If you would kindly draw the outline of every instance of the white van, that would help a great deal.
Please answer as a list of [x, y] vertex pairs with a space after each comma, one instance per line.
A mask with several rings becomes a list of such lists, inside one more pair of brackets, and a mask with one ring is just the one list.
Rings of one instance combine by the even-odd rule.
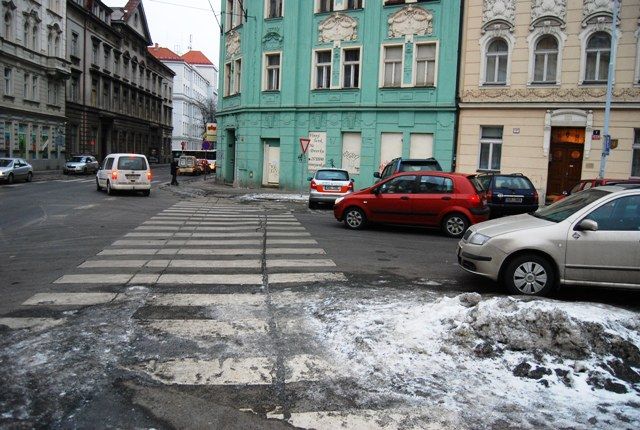
[[96, 186], [98, 191], [105, 187], [107, 192], [110, 196], [115, 190], [125, 190], [142, 191], [145, 196], [150, 196], [152, 176], [148, 161], [144, 155], [140, 154], [125, 154], [118, 153], [111, 154], [106, 157], [96, 175]]

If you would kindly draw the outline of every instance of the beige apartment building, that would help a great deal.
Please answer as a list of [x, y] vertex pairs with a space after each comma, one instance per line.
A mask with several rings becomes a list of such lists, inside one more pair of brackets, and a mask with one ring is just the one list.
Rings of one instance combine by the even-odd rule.
[[[532, 179], [541, 196], [551, 197], [570, 189], [579, 179], [597, 178], [604, 139], [604, 111], [609, 58], [611, 54], [612, 0], [467, 0], [464, 9], [459, 98], [460, 106], [456, 167], [459, 172], [496, 171], [505, 173], [520, 172]], [[610, 129], [611, 138], [617, 139], [617, 147], [612, 149], [606, 165], [605, 178], [640, 177], [640, 0], [622, 1], [616, 29], [618, 39]]]

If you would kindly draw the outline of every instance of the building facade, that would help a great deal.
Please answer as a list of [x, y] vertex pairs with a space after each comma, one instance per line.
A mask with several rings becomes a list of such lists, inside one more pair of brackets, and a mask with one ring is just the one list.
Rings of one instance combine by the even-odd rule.
[[[466, 172], [487, 171], [520, 172], [532, 179], [541, 196], [552, 197], [570, 189], [579, 180], [598, 176], [604, 139], [604, 113], [609, 59], [612, 52], [612, 1], [586, 0], [575, 1], [559, 0], [467, 0], [464, 8], [460, 95], [460, 111], [456, 170]], [[618, 39], [610, 127], [610, 134], [615, 141], [606, 165], [605, 178], [640, 177], [640, 3], [623, 1], [615, 30]]]
[[173, 131], [171, 146], [172, 151], [201, 151], [206, 122], [202, 111], [207, 107], [208, 99], [214, 100], [217, 94], [216, 87], [209, 79], [217, 79], [217, 68], [199, 51], [190, 51], [181, 56], [167, 48], [155, 46], [148, 49], [152, 55], [172, 70], [175, 75], [173, 83]]
[[[456, 93], [460, 14], [460, 1], [372, 0], [311, 0], [307, 1], [277, 0], [223, 0], [222, 5], [223, 31], [220, 65], [220, 94], [218, 108], [218, 174], [226, 181], [241, 186], [276, 186], [295, 190], [308, 186], [307, 176], [320, 166], [334, 166], [349, 170], [360, 188], [374, 182], [373, 175], [388, 161], [398, 156], [420, 158], [435, 156], [446, 170], [452, 167], [456, 114]], [[300, 139], [310, 139], [307, 155], [302, 153]]]
[[67, 108], [66, 147], [68, 155], [91, 154], [100, 159], [113, 152], [134, 152], [156, 157], [160, 160], [169, 160], [172, 129], [172, 100], [173, 72], [147, 51], [147, 47], [152, 44], [141, 0], [129, 0], [125, 6], [120, 8], [107, 6], [99, 0], [67, 0], [67, 54], [71, 64], [71, 77], [67, 84]]
[[2, 96], [0, 103], [0, 157], [23, 157], [37, 169], [61, 168], [65, 157], [64, 133], [65, 113], [65, 99], [64, 95], [65, 81], [70, 75], [69, 64], [65, 59], [66, 4], [64, 0], [44, 0], [40, 1], [18, 0], [8, 0], [1, 3], [3, 20], [0, 36], [0, 69], [3, 73]]

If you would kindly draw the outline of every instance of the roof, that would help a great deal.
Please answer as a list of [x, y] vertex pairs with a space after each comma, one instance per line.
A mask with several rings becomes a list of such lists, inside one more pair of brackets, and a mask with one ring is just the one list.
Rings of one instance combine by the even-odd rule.
[[181, 56], [183, 60], [190, 64], [197, 65], [213, 65], [213, 63], [207, 58], [203, 52], [195, 50], [191, 50]]
[[156, 58], [161, 61], [175, 61], [184, 62], [183, 58], [168, 48], [162, 47], [155, 45], [147, 48], [150, 54]]

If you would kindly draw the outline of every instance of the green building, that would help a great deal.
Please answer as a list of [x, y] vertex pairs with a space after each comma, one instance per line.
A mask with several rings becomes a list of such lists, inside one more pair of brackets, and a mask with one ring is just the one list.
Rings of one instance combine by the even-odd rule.
[[[398, 156], [415, 158], [436, 157], [445, 170], [452, 167], [456, 118], [456, 92], [461, 0], [223, 0], [220, 87], [218, 110], [218, 174], [225, 181], [242, 187], [275, 186], [285, 189], [300, 189], [308, 186], [306, 179], [318, 167], [331, 166], [349, 169], [359, 189], [374, 182], [373, 174], [388, 161]], [[307, 154], [302, 154], [301, 139], [311, 139]]]

